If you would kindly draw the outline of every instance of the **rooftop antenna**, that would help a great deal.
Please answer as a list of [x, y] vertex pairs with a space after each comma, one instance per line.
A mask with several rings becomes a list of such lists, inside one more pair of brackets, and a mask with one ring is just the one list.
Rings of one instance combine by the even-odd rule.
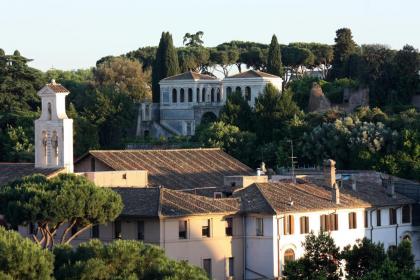
[[291, 158], [290, 156], [291, 162], [291, 167], [292, 177], [292, 181], [295, 185], [296, 183], [295, 171], [294, 169], [295, 159], [298, 158], [294, 156], [293, 140], [289, 140], [287, 141], [291, 143]]

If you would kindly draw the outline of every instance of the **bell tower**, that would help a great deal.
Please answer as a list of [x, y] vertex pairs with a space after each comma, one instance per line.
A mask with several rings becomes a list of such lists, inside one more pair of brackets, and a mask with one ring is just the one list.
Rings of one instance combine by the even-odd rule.
[[61, 85], [52, 80], [51, 83], [45, 85], [37, 94], [41, 97], [42, 109], [40, 118], [35, 121], [35, 168], [66, 168], [68, 172], [73, 172], [73, 120], [68, 118], [66, 114], [65, 102], [65, 98], [70, 92]]

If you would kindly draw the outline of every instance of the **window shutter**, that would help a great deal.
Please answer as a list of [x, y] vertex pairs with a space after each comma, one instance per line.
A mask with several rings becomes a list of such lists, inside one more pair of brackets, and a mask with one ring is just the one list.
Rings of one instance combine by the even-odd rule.
[[289, 216], [285, 216], [283, 220], [283, 225], [284, 235], [287, 235], [287, 217]]
[[334, 230], [338, 230], [338, 214], [334, 214]]
[[309, 233], [309, 217], [307, 217], [309, 216], [305, 217], [305, 233]]
[[326, 230], [325, 227], [325, 215], [321, 215], [320, 218], [320, 223], [321, 231], [325, 231]]
[[294, 234], [294, 217], [293, 215], [289, 215], [290, 223], [290, 234]]

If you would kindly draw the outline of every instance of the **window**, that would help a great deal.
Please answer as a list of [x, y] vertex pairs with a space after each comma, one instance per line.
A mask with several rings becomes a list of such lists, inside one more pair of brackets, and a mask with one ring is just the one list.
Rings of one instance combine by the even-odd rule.
[[187, 221], [185, 220], [181, 220], [183, 221], [179, 221], [179, 239], [187, 239]]
[[115, 221], [114, 222], [114, 238], [117, 239], [122, 239], [121, 221], [117, 221], [119, 220]]
[[321, 215], [320, 220], [320, 227], [321, 231], [334, 231], [338, 230], [338, 215], [336, 214], [330, 214], [328, 215]]
[[364, 212], [364, 227], [367, 228], [368, 226], [368, 213], [369, 213], [366, 209]]
[[290, 235], [294, 233], [294, 216], [292, 215], [286, 215], [284, 218], [284, 234], [286, 235]]
[[200, 90], [198, 87], [196, 90], [196, 102], [199, 103], [200, 103]]
[[206, 90], [204, 87], [202, 90], [202, 102], [206, 102]]
[[187, 136], [191, 136], [192, 134], [192, 122], [186, 122], [186, 134]]
[[411, 221], [411, 210], [409, 205], [406, 205], [402, 207], [402, 223], [410, 223]]
[[227, 87], [226, 90], [226, 92], [227, 96], [231, 95], [232, 91], [232, 88], [231, 87]]
[[397, 223], [397, 210], [394, 208], [390, 208], [389, 211], [389, 224], [392, 225], [398, 224]]
[[217, 88], [217, 93], [216, 100], [219, 104], [221, 101], [221, 97], [220, 88]]
[[351, 212], [348, 214], [349, 218], [349, 229], [356, 229], [357, 227], [357, 216], [356, 212]]
[[193, 102], [193, 91], [190, 87], [188, 90], [188, 102]]
[[170, 100], [170, 96], [169, 91], [166, 87], [164, 90], [163, 88], [162, 97], [162, 103], [165, 104], [169, 104]]
[[247, 101], [251, 101], [251, 89], [248, 85], [245, 89], [245, 100]]
[[228, 277], [233, 277], [234, 275], [234, 259], [233, 257], [229, 257], [227, 263], [227, 269]]
[[309, 233], [309, 217], [307, 216], [304, 216], [300, 217], [300, 232], [301, 234], [305, 234]]
[[137, 224], [137, 239], [140, 240], [144, 240], [145, 226], [144, 221], [138, 221]]
[[177, 103], [177, 91], [178, 90], [174, 89], [172, 91], [172, 103]]
[[236, 87], [235, 91], [242, 94], [242, 92], [241, 87], [237, 86], [239, 87]]
[[180, 90], [180, 101], [181, 103], [185, 102], [185, 92], [183, 88]]
[[215, 102], [215, 90], [213, 87], [211, 90], [211, 101], [212, 103]]
[[210, 237], [210, 219], [207, 219], [203, 221], [202, 228], [202, 237]]
[[258, 236], [262, 236], [264, 235], [263, 224], [263, 218], [256, 218], [256, 235]]
[[225, 232], [226, 236], [232, 236], [233, 234], [233, 218], [228, 218], [224, 219], [226, 220], [226, 225]]
[[214, 199], [218, 199], [222, 198], [222, 192], [214, 192]]
[[212, 266], [211, 259], [203, 259], [203, 269], [206, 273], [209, 279], [210, 278], [211, 280], [212, 276]]
[[36, 235], [37, 233], [37, 228], [35, 224], [31, 222], [30, 222], [28, 226], [28, 233], [32, 235]]
[[382, 210], [378, 209], [376, 211], [376, 224], [377, 226], [381, 226], [381, 211]]
[[99, 225], [93, 225], [92, 228], [91, 233], [91, 237], [94, 238], [99, 238], [100, 236]]
[[287, 249], [284, 254], [284, 263], [286, 264], [290, 262], [295, 260], [295, 254], [293, 249]]

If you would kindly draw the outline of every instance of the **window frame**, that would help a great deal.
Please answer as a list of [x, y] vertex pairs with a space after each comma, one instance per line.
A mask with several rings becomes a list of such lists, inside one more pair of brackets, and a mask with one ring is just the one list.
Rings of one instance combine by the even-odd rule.
[[[407, 223], [411, 223], [411, 215], [412, 217], [411, 209], [410, 205], [405, 205], [402, 207], [401, 214], [402, 218], [401, 219], [403, 220], [401, 220], [403, 224]], [[405, 215], [408, 215], [408, 221], [406, 220], [407, 216]], [[405, 213], [406, 212], [403, 210], [409, 211]]]
[[256, 217], [256, 236], [264, 236], [264, 219], [261, 217]]
[[139, 240], [144, 241], [145, 235], [145, 222], [144, 220], [141, 220], [137, 221], [137, 240]]
[[382, 225], [381, 216], [381, 209], [376, 209], [376, 226], [379, 227]]
[[226, 224], [225, 231], [225, 235], [228, 236], [233, 236], [233, 217], [227, 217], [226, 219], [225, 217]]
[[[202, 235], [201, 233], [202, 238], [210, 238], [211, 236], [211, 220], [209, 219], [207, 219], [203, 221], [202, 230]], [[205, 222], [208, 224], [204, 225], [204, 223]]]
[[308, 234], [309, 232], [309, 216], [301, 216], [299, 220], [300, 220], [300, 234]]
[[396, 225], [397, 223], [397, 209], [395, 208], [389, 208], [388, 213], [389, 211], [389, 225]]
[[[206, 273], [209, 279], [212, 279], [212, 259], [210, 258], [203, 258], [202, 263], [202, 267], [203, 269]], [[207, 261], [207, 266], [206, 264]]]
[[283, 229], [284, 229], [283, 231], [284, 235], [293, 235], [294, 233], [294, 216], [292, 215], [286, 215], [284, 216]]
[[357, 213], [355, 212], [350, 212], [348, 213], [349, 229], [356, 229], [357, 227]]
[[[182, 240], [187, 239], [188, 239], [188, 220], [178, 220], [178, 239]], [[184, 228], [185, 229], [181, 231], [181, 226], [182, 224]]]

